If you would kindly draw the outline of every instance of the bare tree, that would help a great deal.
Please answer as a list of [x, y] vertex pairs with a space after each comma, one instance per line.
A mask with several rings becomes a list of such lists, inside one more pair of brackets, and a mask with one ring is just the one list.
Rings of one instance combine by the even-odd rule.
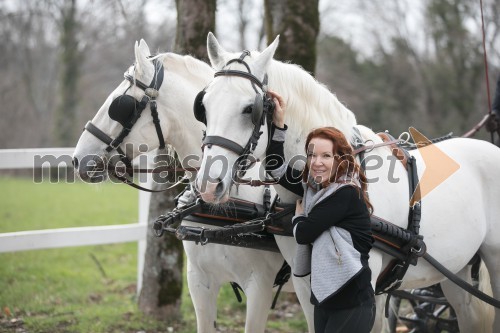
[[316, 63], [316, 41], [319, 30], [319, 13], [317, 0], [306, 1], [300, 0], [265, 0], [265, 18], [268, 44], [273, 41], [276, 35], [280, 34], [280, 43], [275, 56], [277, 60], [290, 61], [296, 64], [300, 64], [304, 69], [314, 74]]
[[[4, 148], [27, 147], [40, 147], [50, 143], [51, 131], [52, 110], [55, 103], [57, 73], [56, 58], [56, 46], [53, 39], [55, 25], [46, 18], [46, 13], [51, 1], [32, 2], [28, 1], [21, 1], [7, 6], [0, 3], [0, 43], [2, 50], [0, 57], [0, 72], [3, 79], [0, 85], [0, 104], [6, 106], [2, 110], [2, 122], [0, 122], [0, 146]], [[20, 128], [38, 129], [27, 131], [19, 131]]]
[[175, 52], [181, 53], [190, 54], [200, 59], [208, 60], [206, 45], [207, 32], [215, 30], [215, 18], [216, 0], [176, 0], [177, 12], [177, 31], [175, 44], [174, 48]]
[[[146, 254], [143, 275], [143, 284], [139, 299], [139, 306], [142, 311], [160, 319], [173, 318], [179, 317], [182, 291], [183, 250], [182, 243], [172, 235], [165, 235], [163, 239], [155, 237], [152, 228], [148, 228]], [[178, 14], [176, 39], [174, 49], [180, 53], [188, 53], [199, 58], [207, 59], [206, 44], [206, 37], [209, 31], [215, 31], [215, 0], [176, 0]], [[178, 187], [162, 193], [152, 194], [149, 211], [150, 225], [160, 215], [175, 209], [174, 198], [179, 192]]]
[[81, 63], [83, 59], [82, 54], [79, 48], [77, 34], [80, 28], [77, 18], [77, 5], [76, 0], [63, 1], [60, 9], [61, 13], [61, 35], [60, 39], [61, 53], [61, 64], [62, 66], [60, 88], [60, 103], [57, 109], [55, 125], [56, 140], [57, 144], [64, 146], [71, 146], [76, 141], [75, 128], [76, 113], [78, 101], [78, 95], [77, 90], [80, 73]]

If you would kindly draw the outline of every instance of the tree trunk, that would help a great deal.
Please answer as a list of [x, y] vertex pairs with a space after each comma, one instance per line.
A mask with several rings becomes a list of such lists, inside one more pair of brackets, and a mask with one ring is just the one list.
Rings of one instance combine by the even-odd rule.
[[73, 126], [75, 126], [77, 103], [77, 85], [80, 75], [80, 68], [82, 61], [82, 55], [78, 48], [77, 34], [79, 27], [77, 20], [76, 4], [76, 0], [62, 3], [61, 13], [62, 29], [60, 41], [62, 50], [61, 57], [62, 71], [60, 89], [61, 102], [57, 110], [56, 115], [55, 127], [56, 143], [61, 146], [72, 146], [76, 140], [75, 133]]
[[[174, 209], [174, 198], [179, 192], [178, 187], [168, 191], [152, 195], [149, 211], [149, 221], [147, 237], [146, 254], [143, 273], [143, 282], [139, 299], [139, 306], [142, 311], [159, 319], [178, 318], [180, 311], [182, 289], [183, 253], [182, 242], [171, 235], [166, 235], [161, 238], [157, 238], [152, 231], [151, 225], [158, 216]], [[206, 48], [206, 38], [209, 31], [215, 31], [215, 16], [216, 0], [176, 0], [178, 15], [176, 40], [174, 48], [175, 52], [190, 54], [200, 59], [208, 59]]]
[[215, 18], [216, 0], [176, 0], [177, 14], [177, 30], [174, 51], [180, 53], [189, 54], [199, 59], [206, 61], [208, 58], [206, 47], [206, 41], [208, 32], [215, 32]]
[[316, 63], [316, 42], [319, 29], [319, 19], [318, 0], [305, 1], [301, 0], [265, 0], [265, 14], [267, 38], [269, 45], [279, 33], [280, 41], [275, 57], [277, 60], [286, 61], [301, 65], [304, 69], [314, 75]]
[[[183, 281], [182, 276], [183, 264], [183, 253], [182, 242], [178, 240], [174, 235], [167, 234], [160, 238], [155, 236], [152, 229], [152, 225], [158, 216], [174, 209], [174, 198], [180, 191], [176, 188], [164, 192], [152, 194], [149, 210], [146, 251], [145, 256], [143, 274], [143, 281], [139, 299], [139, 306], [140, 310], [160, 320], [179, 319]], [[164, 187], [167, 185], [163, 184], [154, 188]]]

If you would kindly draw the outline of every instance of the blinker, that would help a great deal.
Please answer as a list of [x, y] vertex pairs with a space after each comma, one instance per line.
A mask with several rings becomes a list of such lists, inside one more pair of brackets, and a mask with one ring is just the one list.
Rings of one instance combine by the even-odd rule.
[[121, 95], [114, 99], [109, 108], [108, 114], [111, 119], [118, 122], [123, 126], [126, 127], [130, 121], [134, 114], [137, 108], [137, 102], [134, 97], [127, 95]]

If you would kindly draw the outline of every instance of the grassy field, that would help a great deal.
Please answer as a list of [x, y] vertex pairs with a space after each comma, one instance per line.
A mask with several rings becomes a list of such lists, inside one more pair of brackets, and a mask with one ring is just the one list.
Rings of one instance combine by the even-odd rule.
[[[184, 285], [182, 311], [183, 317], [175, 322], [158, 321], [144, 315], [138, 310], [136, 294], [137, 266], [137, 243], [125, 243], [111, 245], [76, 247], [0, 254], [0, 332], [58, 333], [81, 332], [131, 333], [168, 332], [188, 333], [197, 331], [194, 312], [185, 283]], [[48, 183], [34, 184], [31, 179], [1, 177], [0, 182], [0, 233], [17, 231], [69, 227], [134, 223], [138, 217], [137, 205], [138, 191], [125, 186], [109, 183], [96, 186], [82, 183], [64, 184], [54, 184]], [[281, 295], [276, 310], [271, 311], [266, 332], [305, 332], [307, 327], [294, 295]], [[244, 305], [237, 302], [228, 284], [222, 289], [218, 302], [218, 323], [220, 332], [243, 332], [244, 322]]]

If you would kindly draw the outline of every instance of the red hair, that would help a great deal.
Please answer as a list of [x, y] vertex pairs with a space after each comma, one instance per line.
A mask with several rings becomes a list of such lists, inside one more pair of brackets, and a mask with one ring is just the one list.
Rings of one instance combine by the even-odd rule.
[[[367, 179], [365, 174], [358, 163], [356, 162], [352, 147], [347, 140], [343, 133], [333, 127], [323, 127], [312, 130], [308, 135], [305, 144], [306, 154], [310, 143], [313, 138], [320, 138], [332, 141], [334, 158], [337, 164], [336, 169], [330, 176], [329, 183], [337, 182], [341, 176], [346, 176], [353, 178], [359, 177], [362, 195], [366, 205], [371, 214], [373, 211], [373, 207], [369, 200], [367, 193]], [[309, 163], [306, 163], [303, 173], [303, 181], [308, 183], [309, 173]]]

